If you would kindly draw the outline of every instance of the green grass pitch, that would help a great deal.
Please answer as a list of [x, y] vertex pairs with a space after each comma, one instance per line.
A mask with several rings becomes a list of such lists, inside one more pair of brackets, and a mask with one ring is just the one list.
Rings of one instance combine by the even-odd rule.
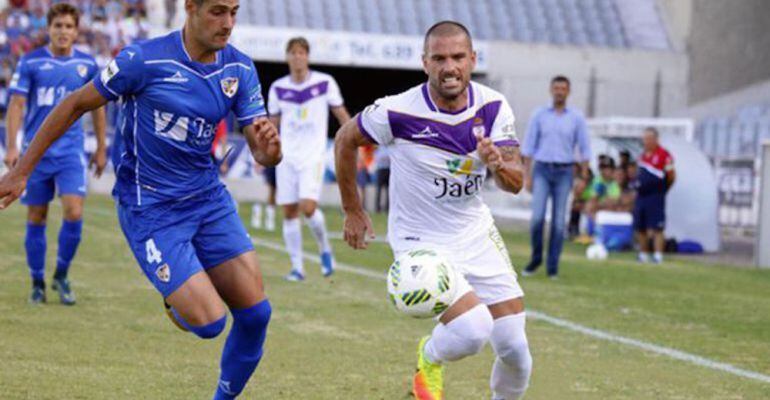
[[[79, 301], [75, 307], [60, 306], [55, 293], [49, 290], [47, 306], [27, 305], [29, 281], [23, 248], [24, 210], [19, 204], [0, 214], [0, 399], [206, 399], [212, 396], [224, 334], [214, 341], [202, 341], [173, 327], [163, 314], [161, 300], [135, 264], [118, 227], [111, 198], [93, 195], [86, 203], [84, 237], [70, 274]], [[700, 264], [682, 260], [670, 260], [663, 266], [638, 266], [629, 255], [614, 255], [606, 262], [592, 263], [585, 260], [580, 247], [567, 245], [563, 259], [561, 280], [551, 282], [540, 275], [522, 280], [528, 308], [599, 330], [672, 348], [769, 376], [770, 372], [770, 272]], [[308, 280], [302, 285], [281, 280], [288, 269], [288, 257], [282, 252], [258, 247], [267, 290], [274, 308], [264, 359], [243, 394], [244, 399], [406, 399], [415, 358], [417, 340], [431, 330], [432, 322], [404, 318], [390, 308], [383, 280], [342, 271], [329, 280], [321, 279], [317, 264], [307, 262]], [[770, 384], [717, 371], [622, 344], [604, 341], [536, 319], [528, 320], [528, 333], [535, 364], [528, 399], [770, 399]], [[488, 347], [479, 355], [447, 366], [446, 399], [489, 399], [488, 376], [493, 357]], [[354, 252], [334, 239], [337, 260], [384, 275], [392, 259], [386, 244], [374, 243], [367, 252]], [[526, 233], [505, 231], [503, 235], [517, 270], [526, 262], [529, 249]], [[47, 270], [50, 281], [54, 261], [61, 208], [54, 206], [49, 217]], [[341, 220], [338, 210], [326, 210], [331, 232], [340, 230]], [[255, 238], [280, 242], [280, 233], [252, 232]], [[380, 238], [385, 232], [385, 218], [376, 215], [374, 222]], [[315, 243], [305, 229], [305, 250], [315, 252]], [[248, 206], [242, 205], [242, 215], [248, 216]]]

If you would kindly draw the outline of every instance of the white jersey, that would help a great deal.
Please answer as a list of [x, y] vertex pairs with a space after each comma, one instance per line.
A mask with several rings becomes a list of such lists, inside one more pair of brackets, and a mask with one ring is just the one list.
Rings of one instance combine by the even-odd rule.
[[430, 97], [427, 84], [420, 85], [400, 94], [379, 99], [358, 115], [357, 122], [363, 135], [376, 143], [389, 146], [391, 163], [390, 192], [391, 205], [388, 224], [388, 239], [395, 253], [424, 243], [445, 246], [461, 245], [482, 235], [487, 236], [494, 225], [490, 210], [479, 195], [486, 176], [486, 167], [476, 153], [477, 136], [490, 137], [497, 146], [518, 146], [514, 125], [514, 114], [503, 95], [483, 85], [471, 81], [467, 108], [457, 112], [440, 111]]
[[268, 111], [271, 116], [280, 116], [280, 125], [279, 129], [284, 157], [283, 162], [298, 166], [321, 161], [326, 153], [329, 108], [343, 106], [343, 100], [338, 86], [333, 77], [327, 74], [311, 70], [303, 83], [293, 83], [290, 75], [280, 78], [271, 85], [268, 94]]

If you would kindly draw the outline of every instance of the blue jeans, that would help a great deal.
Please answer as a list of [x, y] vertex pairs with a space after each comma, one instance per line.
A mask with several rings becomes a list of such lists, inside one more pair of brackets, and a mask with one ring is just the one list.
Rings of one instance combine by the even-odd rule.
[[530, 227], [532, 252], [530, 262], [526, 269], [531, 272], [537, 269], [542, 262], [543, 244], [543, 232], [547, 201], [551, 196], [552, 204], [550, 234], [547, 263], [547, 275], [556, 275], [558, 271], [558, 264], [563, 245], [566, 222], [566, 209], [568, 197], [572, 188], [573, 176], [573, 167], [570, 163], [563, 165], [535, 162], [533, 169], [533, 180], [532, 217]]

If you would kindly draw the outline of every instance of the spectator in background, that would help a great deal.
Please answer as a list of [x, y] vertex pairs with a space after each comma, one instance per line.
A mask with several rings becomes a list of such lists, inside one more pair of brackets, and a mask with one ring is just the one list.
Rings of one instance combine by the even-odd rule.
[[596, 213], [600, 211], [615, 211], [619, 203], [621, 193], [619, 185], [615, 180], [616, 171], [614, 159], [605, 155], [601, 155], [599, 163], [599, 175], [595, 177], [592, 183], [592, 196], [587, 206], [588, 222], [588, 236], [595, 236], [595, 225]]
[[[582, 113], [566, 104], [570, 91], [570, 82], [565, 76], [558, 76], [551, 79], [550, 92], [553, 100], [551, 104], [537, 110], [531, 118], [522, 152], [525, 161], [527, 190], [532, 193], [532, 209], [533, 213], [530, 227], [532, 252], [530, 261], [523, 273], [524, 277], [533, 274], [542, 262], [543, 244], [543, 228], [548, 198], [552, 198], [551, 224], [547, 263], [547, 274], [554, 279], [558, 273], [558, 263], [562, 249], [565, 230], [567, 200], [572, 186], [574, 165], [576, 161], [580, 164], [581, 176], [586, 177], [591, 153], [587, 125]], [[580, 156], [575, 160], [575, 148], [578, 148]]]
[[[659, 264], [663, 262], [665, 215], [665, 195], [675, 181], [675, 173], [673, 159], [669, 152], [659, 144], [659, 132], [653, 127], [647, 127], [643, 134], [643, 141], [644, 151], [639, 161], [639, 166], [634, 183], [637, 194], [634, 209], [634, 228], [636, 232], [640, 249], [638, 260], [644, 264], [651, 260], [655, 263]], [[653, 242], [654, 252], [650, 258], [650, 238]]]
[[636, 164], [629, 156], [626, 162], [625, 166], [623, 166], [623, 152], [621, 152], [621, 166], [616, 169], [615, 179], [620, 189], [620, 197], [618, 202], [617, 211], [631, 213], [633, 210], [636, 197], [636, 192], [631, 183], [631, 179], [630, 175], [632, 168], [635, 170]]
[[389, 210], [389, 193], [390, 161], [389, 152], [387, 146], [378, 146], [374, 155], [374, 161], [376, 168], [375, 176], [376, 182], [375, 209], [377, 213]]

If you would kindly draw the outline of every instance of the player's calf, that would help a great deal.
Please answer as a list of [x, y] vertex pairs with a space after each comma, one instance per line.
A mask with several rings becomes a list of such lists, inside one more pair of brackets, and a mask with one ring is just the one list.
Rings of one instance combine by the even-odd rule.
[[517, 400], [523, 396], [528, 386], [532, 368], [532, 360], [525, 331], [525, 312], [502, 317], [495, 320], [490, 342], [497, 356], [491, 376], [490, 383], [493, 394], [493, 400]]
[[234, 399], [240, 394], [262, 358], [264, 341], [272, 312], [270, 302], [266, 299], [248, 308], [242, 309], [231, 309], [234, 322], [224, 347], [221, 362], [221, 373], [219, 383], [214, 398], [215, 400]]

